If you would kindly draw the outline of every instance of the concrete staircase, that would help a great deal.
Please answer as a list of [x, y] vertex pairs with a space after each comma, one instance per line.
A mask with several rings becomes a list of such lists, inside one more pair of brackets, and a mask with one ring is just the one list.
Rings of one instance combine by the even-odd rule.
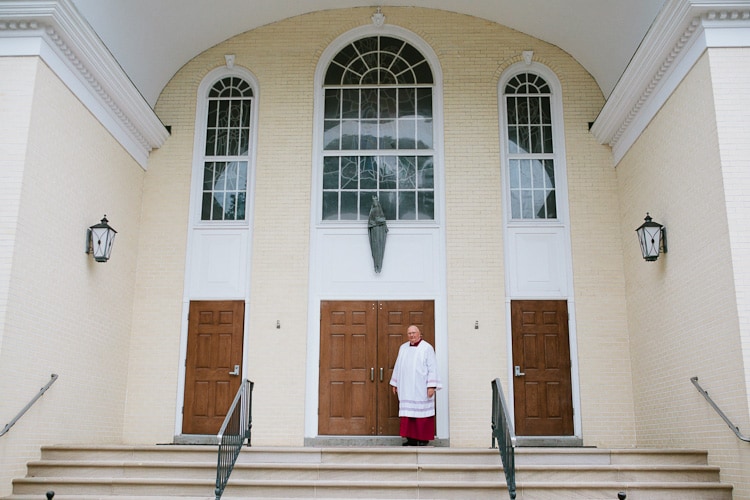
[[[453, 499], [472, 500], [509, 498], [497, 450], [479, 449], [379, 447], [359, 448], [269, 448], [254, 447], [243, 449], [223, 497], [264, 499], [279, 498]], [[617, 499], [618, 492], [626, 492], [628, 500], [693, 499], [707, 500], [732, 499], [732, 486], [719, 483], [719, 469], [708, 465], [706, 452], [674, 450], [606, 450], [587, 448], [518, 448], [517, 453], [517, 498], [525, 500], [544, 499]], [[163, 445], [159, 446], [56, 446], [43, 448], [41, 460], [29, 463], [27, 477], [14, 481], [11, 500], [44, 499], [46, 491], [55, 491], [55, 500], [79, 499], [150, 500], [179, 497], [185, 500], [214, 499], [216, 446]]]

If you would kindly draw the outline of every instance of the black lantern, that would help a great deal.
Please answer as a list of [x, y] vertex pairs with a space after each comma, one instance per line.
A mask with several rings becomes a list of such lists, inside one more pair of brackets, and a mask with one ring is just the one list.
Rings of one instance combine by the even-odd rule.
[[105, 215], [99, 224], [96, 224], [88, 228], [87, 232], [86, 251], [87, 254], [93, 254], [94, 259], [98, 262], [107, 262], [110, 257], [115, 236], [117, 231], [108, 225], [108, 221]]
[[638, 236], [643, 258], [647, 261], [656, 261], [660, 252], [667, 253], [666, 234], [666, 230], [663, 225], [652, 221], [648, 212], [643, 223], [636, 231]]

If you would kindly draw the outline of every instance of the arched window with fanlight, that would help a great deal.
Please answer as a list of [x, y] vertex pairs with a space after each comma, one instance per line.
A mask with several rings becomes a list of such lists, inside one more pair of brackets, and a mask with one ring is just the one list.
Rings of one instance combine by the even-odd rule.
[[206, 96], [207, 105], [200, 207], [200, 221], [242, 221], [246, 219], [248, 176], [250, 158], [252, 117], [254, 93], [251, 84], [237, 76], [225, 76], [214, 83]]
[[503, 89], [506, 117], [506, 142], [510, 217], [512, 221], [553, 220], [558, 219], [558, 207], [556, 177], [556, 146], [552, 104], [552, 93], [549, 83], [541, 76], [533, 72], [521, 72], [508, 79]]
[[422, 53], [406, 41], [390, 36], [366, 36], [346, 45], [331, 59], [324, 76], [322, 203], [320, 218], [324, 221], [367, 221], [373, 195], [378, 198], [388, 220], [409, 221], [433, 221], [435, 217], [435, 149], [433, 111], [434, 76], [430, 66]]

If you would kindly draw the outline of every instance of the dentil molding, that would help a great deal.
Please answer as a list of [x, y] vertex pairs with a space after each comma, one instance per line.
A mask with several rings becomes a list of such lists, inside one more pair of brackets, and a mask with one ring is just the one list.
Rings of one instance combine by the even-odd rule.
[[750, 47], [750, 0], [668, 0], [646, 35], [635, 55], [612, 92], [590, 130], [600, 143], [612, 146], [615, 166], [620, 161], [705, 50], [712, 47]]

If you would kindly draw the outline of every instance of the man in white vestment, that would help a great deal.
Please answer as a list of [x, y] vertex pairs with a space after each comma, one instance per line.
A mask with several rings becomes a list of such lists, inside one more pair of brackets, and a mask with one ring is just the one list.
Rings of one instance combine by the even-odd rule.
[[435, 392], [443, 386], [438, 379], [436, 357], [433, 347], [421, 338], [421, 332], [417, 326], [412, 325], [407, 328], [408, 341], [400, 346], [390, 383], [393, 393], [397, 395], [399, 400], [400, 435], [406, 438], [405, 446], [424, 446], [434, 439], [435, 433]]

